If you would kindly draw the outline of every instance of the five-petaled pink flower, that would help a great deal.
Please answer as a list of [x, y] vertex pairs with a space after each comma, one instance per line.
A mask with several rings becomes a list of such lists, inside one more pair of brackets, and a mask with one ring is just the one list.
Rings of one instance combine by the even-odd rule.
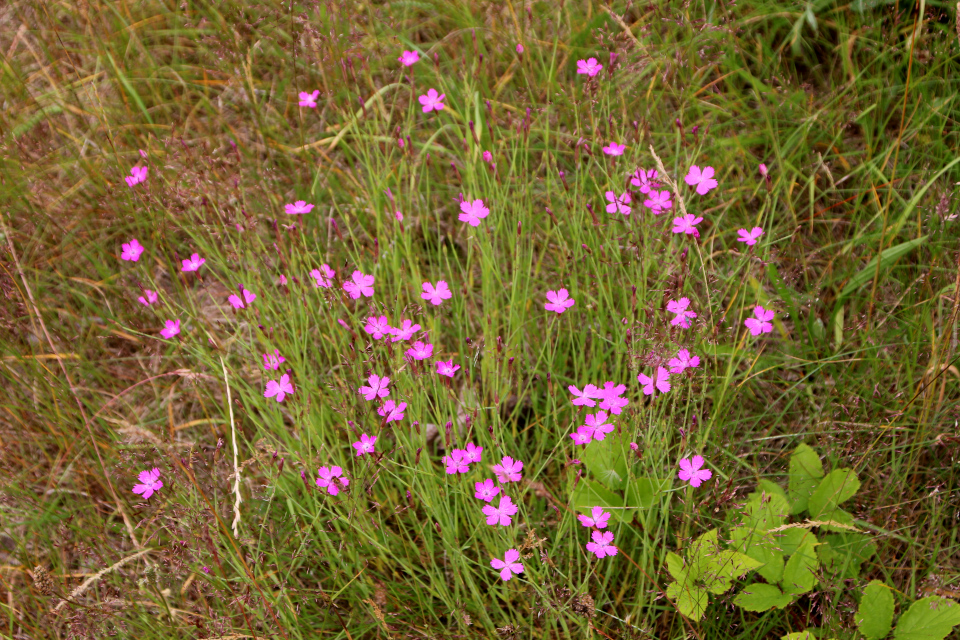
[[623, 215], [630, 215], [632, 210], [630, 206], [627, 206], [633, 201], [629, 192], [623, 192], [618, 198], [614, 191], [606, 191], [605, 196], [606, 200], [611, 203], [606, 206], [606, 213], [619, 213]]
[[465, 450], [466, 458], [469, 463], [480, 463], [482, 460], [482, 455], [483, 447], [470, 442], [466, 444]]
[[429, 282], [422, 283], [423, 292], [420, 297], [434, 305], [440, 305], [443, 301], [451, 298], [452, 294], [446, 281], [439, 280], [435, 286]]
[[445, 106], [442, 101], [445, 99], [445, 94], [439, 94], [435, 89], [431, 88], [425, 95], [421, 95], [418, 99], [421, 105], [423, 105], [422, 110], [425, 114], [433, 110], [438, 111], [442, 110]]
[[614, 427], [612, 424], [606, 423], [607, 415], [604, 411], [599, 411], [595, 414], [587, 414], [585, 421], [585, 427], [590, 430], [592, 438], [598, 441], [604, 440], [605, 435], [613, 431]]
[[584, 527], [595, 527], [598, 529], [602, 529], [606, 528], [611, 514], [608, 512], [604, 512], [602, 507], [597, 506], [592, 508], [591, 512], [591, 516], [582, 515], [578, 515], [578, 519]]
[[235, 309], [239, 309], [246, 308], [246, 304], [250, 304], [258, 297], [253, 293], [242, 286], [240, 288], [243, 296], [243, 300], [236, 294], [229, 296], [228, 301]]
[[146, 181], [148, 172], [148, 167], [142, 167], [136, 166], [130, 169], [130, 176], [125, 177], [126, 183], [131, 187]]
[[693, 487], [699, 487], [704, 481], [709, 480], [712, 476], [711, 470], [703, 468], [704, 464], [703, 456], [695, 455], [690, 459], [686, 458], [680, 459], [679, 464], [681, 470], [678, 474], [679, 479], [689, 482]]
[[142, 495], [144, 500], [149, 499], [152, 495], [163, 487], [163, 483], [159, 480], [160, 472], [159, 468], [156, 467], [151, 470], [145, 470], [140, 473], [138, 477], [140, 484], [135, 484], [132, 490], [134, 493]]
[[512, 457], [504, 456], [500, 464], [491, 466], [493, 471], [497, 476], [497, 480], [502, 483], [509, 482], [517, 482], [521, 480], [522, 476], [521, 472], [523, 467], [523, 462], [518, 460], [515, 461]]
[[512, 516], [518, 512], [518, 507], [514, 504], [509, 496], [504, 495], [500, 497], [499, 505], [495, 507], [491, 504], [482, 507], [482, 512], [487, 516], [486, 523], [492, 526], [509, 526], [512, 522]]
[[353, 272], [351, 281], [347, 281], [343, 283], [343, 289], [349, 294], [352, 299], [358, 299], [362, 296], [368, 297], [372, 297], [374, 292], [373, 288], [374, 280], [374, 275], [366, 275], [358, 270]]
[[299, 92], [298, 97], [299, 98], [298, 107], [316, 108], [318, 99], [320, 94], [320, 90], [315, 90], [312, 92]]
[[577, 387], [572, 385], [568, 386], [568, 391], [574, 396], [572, 403], [577, 406], [583, 406], [594, 407], [596, 404], [595, 400], [601, 397], [601, 392], [594, 384], [586, 384], [582, 392]]
[[314, 286], [317, 288], [328, 288], [332, 287], [332, 279], [335, 275], [335, 271], [327, 264], [322, 264], [320, 268], [311, 270], [309, 274], [315, 281]]
[[436, 361], [437, 370], [438, 374], [452, 378], [456, 371], [461, 367], [458, 365], [454, 365], [452, 358], [448, 361]]
[[309, 204], [302, 200], [298, 200], [293, 203], [285, 205], [285, 212], [288, 214], [305, 214], [310, 212], [314, 208], [314, 204]]
[[433, 345], [429, 343], [424, 343], [421, 341], [416, 341], [411, 348], [406, 351], [406, 354], [415, 360], [423, 360], [433, 356]]
[[386, 316], [381, 316], [377, 317], [368, 317], [366, 325], [364, 327], [364, 331], [369, 334], [375, 339], [380, 339], [390, 334], [392, 328], [389, 324]]
[[161, 336], [166, 339], [170, 339], [176, 335], [180, 333], [180, 319], [174, 320], [167, 320], [165, 323], [165, 328], [160, 331]]
[[193, 272], [198, 271], [201, 266], [205, 263], [205, 259], [200, 257], [196, 252], [187, 259], [182, 260], [182, 272]]
[[738, 236], [737, 241], [746, 243], [749, 247], [755, 245], [759, 239], [763, 234], [763, 229], [759, 227], [753, 227], [749, 232], [745, 229], [738, 229]]
[[466, 473], [470, 470], [466, 452], [460, 449], [453, 449], [449, 455], [442, 458], [442, 461], [446, 469], [446, 474]]
[[326, 488], [329, 494], [335, 496], [340, 492], [338, 484], [344, 487], [349, 486], [349, 479], [345, 477], [341, 477], [343, 472], [341, 466], [333, 466], [329, 468], [325, 466], [321, 466], [318, 470], [318, 477], [316, 481], [317, 486], [321, 488]]
[[500, 493], [501, 489], [495, 486], [493, 479], [486, 479], [482, 482], [475, 482], [475, 498], [488, 502], [492, 501], [493, 498]]
[[520, 552], [516, 549], [509, 549], [505, 552], [504, 561], [497, 558], [492, 559], [490, 564], [495, 569], [500, 571], [500, 576], [504, 582], [511, 579], [513, 575], [518, 575], [524, 571], [523, 564], [519, 562], [520, 556]]
[[684, 216], [674, 218], [672, 232], [676, 234], [690, 234], [699, 237], [699, 232], [695, 226], [704, 219], [702, 218], [689, 213]]
[[667, 393], [672, 388], [669, 380], [670, 372], [662, 366], [659, 365], [653, 379], [643, 374], [639, 374], [637, 380], [643, 385], [642, 390], [645, 395], [655, 396], [657, 390], [661, 393]]
[[617, 415], [621, 414], [622, 410], [630, 401], [626, 398], [619, 397], [626, 391], [626, 385], [622, 384], [616, 385], [613, 381], [604, 382], [604, 388], [599, 391], [599, 397], [601, 400], [599, 408]]
[[281, 364], [286, 361], [284, 357], [281, 356], [278, 349], [275, 350], [273, 354], [266, 353], [262, 354], [264, 362], [264, 369], [269, 370], [278, 370]]
[[390, 381], [390, 377], [380, 377], [375, 374], [371, 374], [368, 378], [369, 386], [362, 386], [358, 389], [358, 393], [364, 396], [365, 400], [374, 400], [377, 398], [383, 398], [389, 395], [390, 391], [388, 387]]
[[590, 58], [587, 60], [577, 60], [577, 74], [586, 74], [590, 77], [594, 77], [602, 70], [603, 66], [596, 58]]
[[675, 358], [669, 360], [668, 364], [671, 368], [670, 370], [671, 374], [679, 374], [687, 368], [695, 368], [699, 366], [700, 362], [700, 358], [697, 356], [691, 356], [690, 352], [686, 349], [680, 349]]
[[652, 188], [659, 188], [660, 184], [656, 181], [658, 177], [658, 171], [654, 169], [646, 170], [639, 168], [631, 175], [630, 184], [637, 188], [641, 193], [648, 194]]
[[460, 221], [465, 222], [474, 227], [479, 226], [481, 220], [489, 215], [489, 209], [485, 207], [482, 199], [477, 199], [471, 202], [466, 200], [460, 204], [461, 212], [458, 217]]
[[158, 297], [157, 293], [153, 291], [148, 289], [144, 289], [144, 296], [139, 297], [138, 300], [142, 305], [148, 306], [157, 301]]
[[405, 319], [400, 327], [390, 327], [391, 342], [406, 341], [413, 337], [414, 334], [422, 328], [420, 324], [413, 324], [409, 319]]
[[623, 155], [626, 146], [615, 142], [610, 142], [607, 146], [602, 148], [602, 150], [606, 155], [615, 156], [619, 156]]
[[684, 179], [687, 184], [691, 186], [696, 186], [697, 194], [704, 195], [718, 186], [717, 180], [713, 178], [714, 174], [714, 167], [706, 167], [701, 170], [698, 165], [692, 165]]
[[403, 66], [408, 67], [414, 64], [419, 61], [419, 52], [415, 50], [413, 51], [408, 51], [404, 50], [398, 60]]
[[745, 320], [744, 324], [750, 331], [753, 336], [758, 336], [764, 333], [770, 333], [773, 327], [772, 323], [775, 313], [773, 310], [765, 309], [759, 305], [754, 308], [755, 318], [749, 318]]
[[671, 325], [686, 328], [690, 328], [690, 320], [697, 317], [697, 313], [688, 309], [690, 301], [687, 297], [683, 297], [676, 301], [670, 300], [667, 305], [667, 311], [676, 315], [671, 321]]
[[266, 388], [264, 394], [264, 398], [276, 397], [276, 402], [282, 402], [286, 395], [292, 395], [295, 389], [290, 381], [289, 375], [283, 374], [279, 381], [267, 381]]
[[365, 433], [361, 435], [360, 440], [353, 443], [352, 445], [357, 451], [356, 456], [361, 456], [368, 453], [373, 453], [375, 450], [375, 443], [377, 439], [377, 436], [369, 436]]
[[648, 193], [648, 198], [644, 200], [644, 206], [652, 210], [655, 216], [666, 210], [672, 208], [671, 194], [669, 190], [665, 190], [659, 191], [652, 189]]
[[552, 311], [560, 314], [571, 307], [575, 305], [575, 300], [569, 297], [569, 293], [566, 289], [562, 288], [556, 291], [548, 291], [546, 294], [547, 301], [544, 305], [545, 310]]
[[121, 259], [127, 261], [132, 261], [137, 262], [145, 249], [136, 239], [131, 239], [130, 243], [123, 243], [122, 248]]
[[587, 551], [593, 553], [599, 558], [617, 555], [618, 549], [612, 543], [615, 535], [611, 531], [603, 532], [594, 529], [591, 536], [593, 541], [586, 544]]
[[382, 407], [377, 410], [378, 415], [386, 418], [384, 425], [394, 421], [398, 421], [404, 419], [404, 412], [408, 404], [404, 402], [397, 404], [392, 400], [387, 400]]

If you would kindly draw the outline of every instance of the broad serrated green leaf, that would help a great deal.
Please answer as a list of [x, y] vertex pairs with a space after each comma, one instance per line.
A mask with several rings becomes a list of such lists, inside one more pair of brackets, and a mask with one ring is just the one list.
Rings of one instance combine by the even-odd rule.
[[582, 513], [587, 513], [595, 506], [599, 506], [609, 511], [613, 517], [628, 523], [632, 518], [633, 509], [623, 509], [623, 499], [598, 482], [587, 479], [582, 479], [574, 492], [572, 499], [575, 510]]
[[849, 469], [835, 469], [822, 479], [808, 502], [808, 510], [812, 518], [818, 518], [837, 509], [839, 505], [853, 496], [860, 487], [860, 482], [855, 472]]
[[622, 443], [615, 437], [610, 436], [599, 442], [593, 442], [578, 456], [596, 480], [600, 481], [606, 487], [616, 490], [623, 489], [627, 476], [626, 458], [624, 454]]
[[681, 556], [672, 552], [667, 552], [666, 563], [668, 571], [675, 581], [682, 583], [686, 580], [686, 571], [684, 566], [684, 562]]
[[760, 562], [745, 554], [729, 550], [724, 550], [711, 557], [708, 567], [710, 570], [726, 578], [733, 579], [737, 579], [761, 566]]
[[785, 560], [782, 553], [778, 547], [777, 541], [771, 534], [761, 533], [745, 527], [739, 527], [730, 532], [734, 548], [752, 558], [761, 564], [757, 569], [758, 573], [770, 583], [781, 582]]
[[891, 589], [881, 581], [874, 580], [868, 584], [864, 591], [855, 619], [857, 627], [867, 640], [879, 640], [884, 637], [890, 632], [894, 610], [894, 597]]
[[692, 619], [697, 620], [701, 619], [709, 603], [709, 595], [706, 590], [697, 588], [689, 584], [685, 585], [681, 585], [677, 583], [670, 583], [666, 590], [666, 595], [675, 602], [680, 612], [685, 616]]
[[812, 496], [824, 474], [822, 464], [816, 452], [806, 444], [801, 443], [791, 456], [789, 464], [788, 489], [788, 495], [791, 506], [791, 514], [796, 515], [807, 509], [808, 499]]
[[786, 491], [778, 484], [768, 480], [762, 479], [758, 481], [757, 487], [758, 491], [768, 495], [778, 495], [788, 502], [788, 508], [789, 506], [789, 500]]
[[876, 553], [876, 545], [869, 536], [855, 533], [830, 534], [824, 537], [823, 544], [817, 547], [817, 552], [824, 569], [836, 575], [842, 579], [855, 579], [860, 573], [861, 565]]
[[789, 633], [781, 637], [781, 640], [817, 640], [816, 636], [812, 632], [808, 630], [802, 631]]
[[833, 522], [843, 526], [836, 526], [825, 524], [820, 526], [820, 531], [837, 532], [850, 532], [849, 527], [855, 526], [853, 516], [844, 510], [838, 508], [831, 511], [821, 514], [818, 520], [825, 522]]
[[894, 634], [894, 640], [942, 640], [951, 632], [952, 628], [960, 623], [960, 605], [946, 598], [935, 596], [919, 599], [899, 618]]
[[795, 553], [798, 548], [808, 540], [813, 540], [815, 543], [815, 535], [806, 529], [797, 527], [784, 530], [773, 534], [776, 539], [781, 550], [785, 556], [789, 556]]
[[783, 608], [792, 602], [792, 598], [782, 593], [780, 589], [774, 585], [759, 583], [755, 583], [746, 586], [734, 599], [734, 604], [748, 611], [757, 612], [764, 612], [774, 608]]
[[788, 595], [797, 595], [809, 592], [816, 586], [818, 580], [815, 572], [818, 566], [818, 561], [815, 549], [817, 545], [816, 538], [812, 537], [807, 538], [804, 542], [789, 559], [785, 565], [782, 583], [784, 593]]

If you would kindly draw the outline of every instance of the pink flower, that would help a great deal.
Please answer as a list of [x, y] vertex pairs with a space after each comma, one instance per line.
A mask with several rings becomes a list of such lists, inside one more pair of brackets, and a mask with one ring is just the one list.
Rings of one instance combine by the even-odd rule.
[[433, 356], [433, 345], [429, 343], [426, 344], [421, 341], [416, 341], [411, 348], [406, 351], [406, 354], [415, 360], [423, 360]]
[[509, 482], [516, 482], [521, 480], [522, 476], [521, 471], [524, 463], [518, 460], [516, 462], [512, 457], [506, 456], [502, 458], [501, 464], [493, 465], [492, 469], [497, 476], [497, 480], [502, 483]]
[[630, 403], [628, 399], [620, 397], [626, 390], [626, 385], [621, 384], [616, 386], [614, 382], [610, 381], [604, 383], [604, 388], [599, 391], [599, 396], [602, 400], [599, 406], [600, 409], [608, 411], [616, 415], [620, 415], [624, 407]]
[[138, 300], [142, 305], [148, 306], [157, 301], [158, 297], [157, 293], [153, 291], [148, 289], [144, 289], [144, 296], [139, 297]]
[[264, 370], [278, 370], [281, 364], [287, 360], [279, 354], [279, 350], [275, 348], [274, 354], [270, 354], [266, 353], [262, 354], [264, 362]]
[[146, 151], [142, 149], [139, 149], [138, 151], [142, 158], [147, 158], [147, 154], [148, 155]]
[[706, 167], [702, 170], [696, 165], [692, 165], [684, 179], [687, 184], [691, 186], [696, 186], [697, 194], [704, 195], [718, 186], [718, 182], [713, 178], [714, 174], [714, 167]]
[[314, 208], [314, 204], [309, 204], [302, 200], [298, 200], [291, 204], [285, 204], [285, 212], [288, 214], [305, 214], [310, 212]]
[[478, 199], [471, 202], [466, 200], [460, 204], [461, 213], [458, 218], [460, 221], [465, 222], [474, 227], [479, 226], [481, 220], [489, 215], [489, 209], [485, 207], [482, 199]]
[[673, 374], [679, 374], [687, 368], [695, 368], [699, 366], [700, 360], [698, 356], [691, 356], [690, 352], [686, 349], [680, 349], [675, 358], [671, 359], [667, 364], [671, 366], [670, 373]]
[[160, 472], [159, 468], [156, 467], [151, 470], [146, 470], [141, 472], [138, 477], [140, 484], [135, 484], [132, 490], [134, 493], [142, 495], [144, 500], [149, 499], [152, 495], [163, 487], [163, 483], [159, 480]]
[[676, 234], [690, 234], [699, 237], [699, 233], [695, 226], [704, 219], [688, 213], [684, 216], [674, 218], [672, 231]]
[[587, 551], [593, 553], [599, 558], [616, 555], [618, 551], [617, 547], [612, 545], [614, 535], [612, 531], [602, 532], [594, 530], [591, 537], [593, 541], [586, 544]]
[[587, 60], [577, 60], [577, 74], [587, 74], [590, 78], [595, 76], [602, 70], [603, 65], [598, 63], [597, 58], [590, 58]]
[[387, 335], [389, 335], [392, 329], [389, 324], [386, 316], [381, 316], [377, 317], [367, 317], [367, 323], [364, 327], [364, 331], [369, 334], [375, 339], [380, 339]]
[[568, 390], [574, 397], [572, 403], [577, 406], [585, 406], [594, 407], [596, 404], [595, 399], [600, 398], [600, 391], [595, 385], [587, 384], [582, 392], [577, 387], [572, 385], [568, 386]]
[[335, 496], [340, 492], [338, 484], [344, 487], [349, 486], [349, 479], [342, 476], [343, 469], [339, 466], [333, 466], [329, 468], [325, 466], [321, 466], [318, 470], [318, 477], [316, 481], [316, 485], [321, 488], [326, 488], [329, 494]]
[[375, 449], [376, 436], [371, 437], [364, 433], [361, 437], [359, 441], [353, 443], [352, 445], [357, 451], [356, 456], [361, 456], [368, 453], [373, 453]]
[[760, 163], [758, 168], [760, 173], [762, 177], [767, 178], [769, 174], [768, 169], [764, 163]]
[[591, 442], [593, 437], [593, 432], [591, 428], [583, 426], [580, 426], [576, 431], [570, 434], [570, 436], [573, 440], [575, 445], [581, 445], [585, 446]]
[[560, 314], [571, 307], [575, 305], [575, 300], [569, 297], [569, 293], [566, 289], [562, 288], [556, 291], [547, 291], [546, 296], [548, 302], [544, 304], [544, 308], [549, 311], [553, 311]]
[[486, 523], [492, 526], [500, 525], [501, 526], [509, 526], [512, 522], [512, 516], [518, 512], [518, 507], [514, 504], [509, 496], [504, 495], [500, 497], [499, 505], [495, 507], [491, 505], [482, 506], [482, 512], [487, 516]]
[[353, 272], [352, 276], [352, 281], [347, 281], [343, 283], [343, 289], [349, 294], [352, 299], [358, 299], [362, 296], [368, 297], [372, 297], [374, 292], [373, 289], [374, 279], [374, 275], [366, 275], [358, 270]]
[[396, 210], [395, 215], [396, 220], [402, 222], [404, 218], [402, 212]]
[[129, 243], [123, 243], [122, 248], [121, 259], [127, 261], [132, 261], [137, 262], [145, 249], [136, 239], [132, 239]]
[[287, 285], [287, 279], [285, 275], [281, 274], [279, 277], [279, 283], [282, 287], [282, 285]]
[[161, 336], [166, 339], [170, 339], [176, 335], [180, 333], [180, 323], [179, 318], [175, 320], [167, 320], [165, 323], [165, 328], [160, 331]]
[[424, 282], [422, 285], [423, 292], [420, 297], [436, 306], [440, 305], [443, 301], [451, 298], [452, 294], [447, 283], [440, 279], [435, 286], [429, 282]]
[[522, 54], [524, 52], [524, 48], [523, 45], [518, 43], [516, 46], [516, 50], [518, 54]]
[[521, 553], [516, 549], [510, 549], [506, 551], [503, 561], [497, 558], [491, 559], [491, 566], [495, 569], [500, 570], [500, 576], [504, 582], [511, 579], [512, 575], [518, 575], [524, 571], [523, 563], [518, 562]]
[[421, 329], [421, 325], [412, 323], [409, 319], [405, 319], [403, 322], [401, 327], [391, 327], [390, 332], [392, 336], [391, 342], [406, 341], [413, 337], [414, 334]]
[[317, 108], [317, 100], [320, 94], [320, 90], [316, 90], [311, 93], [309, 92], [299, 92], [298, 97], [299, 99], [298, 106], [302, 107], [313, 108]]
[[243, 300], [238, 296], [236, 294], [229, 296], [228, 301], [235, 309], [240, 309], [245, 308], [245, 304], [250, 304], [256, 299], [256, 295], [245, 288], [243, 288], [241, 284], [241, 291], [243, 296]]
[[148, 167], [140, 167], [136, 166], [130, 169], [130, 176], [125, 177], [126, 183], [131, 187], [146, 181], [148, 171]]
[[276, 402], [282, 402], [286, 395], [291, 395], [295, 392], [293, 386], [290, 382], [289, 374], [283, 374], [279, 381], [267, 381], [266, 388], [264, 394], [264, 398], [276, 397]]
[[753, 227], [749, 232], [745, 229], [738, 229], [738, 237], [737, 241], [746, 243], [749, 246], [753, 246], [763, 234], [763, 229], [759, 227]]
[[657, 390], [663, 393], [670, 391], [671, 387], [669, 380], [670, 373], [664, 367], [659, 366], [655, 374], [655, 378], [651, 378], [643, 374], [639, 374], [637, 379], [643, 386], [643, 391], [644, 395], [655, 396]]
[[404, 402], [397, 404], [392, 400], [387, 400], [377, 411], [379, 415], [386, 418], [385, 425], [393, 421], [398, 421], [404, 419], [404, 412], [408, 404]]
[[614, 426], [605, 422], [608, 415], [604, 411], [600, 411], [595, 414], [588, 414], [585, 420], [587, 428], [591, 429], [591, 434], [594, 440], [603, 441], [606, 435], [614, 430]]
[[436, 361], [437, 370], [438, 374], [452, 378], [456, 371], [461, 367], [458, 365], [453, 365], [452, 357], [449, 361]]
[[491, 151], [485, 150], [482, 155], [483, 160], [488, 164], [492, 162], [493, 158]]
[[314, 286], [317, 288], [330, 288], [332, 285], [332, 279], [335, 275], [335, 271], [330, 268], [328, 264], [322, 264], [320, 268], [311, 270], [309, 274], [315, 281]]
[[633, 442], [631, 442], [629, 446], [630, 446], [631, 450], [635, 451], [635, 452], [639, 450], [639, 446], [637, 443]]
[[182, 272], [193, 272], [198, 271], [201, 266], [205, 263], [205, 259], [200, 257], [196, 252], [187, 259], [182, 260]]
[[631, 177], [630, 184], [637, 187], [641, 193], [648, 194], [652, 188], [659, 188], [659, 183], [655, 181], [658, 177], [658, 171], [654, 169], [646, 170], [638, 168]]
[[776, 313], [772, 310], [768, 310], [759, 305], [754, 308], [755, 318], [749, 318], [745, 320], [744, 324], [750, 331], [753, 336], [758, 336], [764, 333], [771, 333], [773, 325], [771, 321]]
[[500, 493], [501, 489], [499, 487], [495, 487], [492, 479], [487, 479], [482, 482], [475, 482], [475, 498], [488, 502], [492, 501], [493, 498]]
[[602, 150], [606, 155], [615, 156], [619, 156], [623, 155], [626, 146], [614, 142], [610, 142], [607, 146], [602, 148]]
[[630, 215], [632, 210], [630, 206], [628, 206], [632, 200], [629, 192], [624, 192], [618, 198], [614, 191], [606, 191], [605, 196], [606, 200], [611, 203], [606, 206], [606, 213], [620, 213], [623, 215]]
[[676, 314], [671, 321], [671, 325], [686, 328], [690, 328], [690, 319], [698, 317], [696, 313], [688, 309], [690, 302], [688, 298], [683, 297], [676, 301], [670, 300], [667, 305], [667, 311]]
[[659, 191], [652, 189], [648, 192], [648, 198], [644, 200], [644, 206], [652, 210], [656, 216], [668, 209], [672, 208], [671, 193], [667, 190]]
[[445, 465], [447, 474], [466, 473], [470, 471], [469, 464], [465, 451], [460, 449], [454, 449], [449, 456], [444, 456], [442, 459], [443, 464]]
[[368, 378], [369, 386], [362, 386], [358, 389], [358, 393], [364, 396], [365, 400], [369, 401], [388, 396], [390, 392], [388, 386], [390, 382], [390, 378], [386, 376], [382, 378], [372, 373]]
[[471, 442], [466, 444], [465, 452], [468, 463], [480, 463], [482, 460], [482, 455], [483, 447], [475, 445], [475, 444]]
[[687, 458], [680, 459], [679, 464], [681, 470], [678, 474], [679, 479], [690, 482], [693, 487], [699, 487], [703, 481], [709, 480], [712, 476], [712, 472], [708, 469], [703, 469], [704, 461], [703, 457], [699, 455], [694, 455], [692, 460]]
[[414, 64], [419, 61], [420, 57], [418, 51], [408, 51], [404, 50], [398, 60], [403, 66], [408, 67]]
[[593, 507], [591, 511], [591, 517], [584, 515], [578, 515], [578, 518], [582, 525], [586, 527], [595, 527], [598, 529], [603, 529], [607, 527], [608, 520], [611, 516], [609, 512], [604, 512], [602, 507]]
[[425, 95], [421, 95], [418, 99], [421, 105], [423, 105], [422, 110], [425, 114], [433, 110], [438, 111], [442, 110], [445, 106], [442, 101], [445, 99], [445, 94], [438, 94], [435, 89], [431, 88]]

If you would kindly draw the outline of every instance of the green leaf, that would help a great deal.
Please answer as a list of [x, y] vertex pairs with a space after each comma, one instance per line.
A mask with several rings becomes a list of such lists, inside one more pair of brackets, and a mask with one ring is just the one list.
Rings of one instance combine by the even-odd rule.
[[704, 585], [710, 592], [718, 595], [727, 592], [732, 586], [732, 581], [759, 567], [761, 563], [746, 555], [733, 551], [726, 550], [720, 551], [706, 559], [703, 572], [700, 578]]
[[788, 633], [787, 635], [781, 637], [781, 640], [817, 640], [816, 636], [812, 632], [808, 630], [804, 630], [804, 631]]
[[817, 547], [817, 552], [821, 563], [825, 569], [843, 579], [854, 579], [859, 576], [862, 564], [876, 553], [877, 548], [869, 536], [854, 533], [828, 534], [823, 540], [823, 544]]
[[788, 497], [786, 492], [779, 484], [765, 479], [758, 480], [758, 490], [768, 495], [778, 495], [789, 503]]
[[633, 509], [624, 509], [622, 498], [599, 483], [588, 479], [582, 479], [574, 492], [572, 500], [575, 510], [584, 513], [589, 513], [593, 507], [598, 506], [610, 511], [613, 517], [628, 523], [632, 518]]
[[659, 479], [650, 477], [638, 477], [633, 481], [628, 483], [625, 492], [627, 506], [649, 509], [653, 507], [658, 501], [659, 494], [664, 488], [665, 482]]
[[867, 640], [879, 640], [884, 637], [890, 632], [894, 610], [894, 599], [891, 589], [881, 581], [873, 580], [865, 589], [855, 619], [856, 625]]
[[782, 578], [785, 560], [782, 553], [779, 549], [777, 541], [772, 535], [742, 526], [731, 531], [733, 547], [761, 564], [757, 569], [759, 574], [770, 583], [779, 582]]
[[818, 566], [818, 561], [815, 548], [818, 544], [815, 537], [807, 538], [804, 542], [788, 560], [784, 569], [783, 586], [785, 595], [799, 595], [811, 591], [816, 585], [818, 581], [815, 573]]
[[809, 530], [797, 527], [784, 530], [773, 535], [777, 538], [782, 553], [786, 556], [790, 556], [794, 554], [800, 546], [808, 540], [816, 541], [815, 536]]
[[675, 582], [669, 584], [666, 590], [666, 595], [675, 602], [680, 612], [685, 616], [692, 619], [697, 620], [701, 619], [709, 603], [709, 595], [706, 590], [697, 588], [691, 584], [681, 585]]
[[822, 464], [816, 452], [806, 444], [801, 443], [791, 456], [789, 464], [788, 489], [789, 500], [792, 506], [791, 514], [796, 515], [806, 510], [810, 496], [814, 493], [820, 480], [824, 475]]
[[672, 552], [667, 552], [666, 562], [669, 573], [675, 580], [681, 583], [685, 581], [687, 573], [684, 567], [684, 562], [681, 556]]
[[894, 640], [943, 640], [951, 631], [953, 626], [960, 624], [960, 605], [946, 598], [934, 596], [917, 600], [899, 619], [894, 634]]
[[834, 511], [842, 503], [855, 495], [861, 484], [855, 472], [849, 469], [835, 469], [820, 482], [808, 503], [808, 511], [813, 518], [818, 518], [822, 515]]
[[847, 282], [839, 296], [838, 302], [854, 292], [863, 285], [874, 278], [877, 271], [878, 256], [880, 264], [880, 273], [884, 274], [888, 272], [892, 263], [907, 254], [927, 240], [928, 236], [923, 236], [888, 248], [872, 259]]
[[617, 438], [610, 436], [601, 441], [592, 443], [580, 454], [580, 458], [593, 476], [607, 487], [617, 490], [623, 488], [627, 477], [626, 460], [622, 445]]
[[793, 600], [790, 596], [783, 594], [779, 588], [773, 585], [760, 583], [755, 583], [746, 586], [734, 599], [734, 604], [748, 611], [757, 612], [764, 612], [774, 608], [782, 608], [790, 604]]

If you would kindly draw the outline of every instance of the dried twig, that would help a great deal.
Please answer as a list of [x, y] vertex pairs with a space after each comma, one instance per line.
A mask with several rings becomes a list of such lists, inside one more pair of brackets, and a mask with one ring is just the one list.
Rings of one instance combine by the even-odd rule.
[[241, 518], [240, 506], [241, 502], [240, 485], [240, 470], [238, 462], [238, 450], [235, 425], [227, 371], [222, 356], [220, 359], [224, 376], [231, 430], [233, 450], [234, 484], [235, 501], [234, 508], [234, 519], [232, 525], [233, 535], [238, 538], [238, 531]]

